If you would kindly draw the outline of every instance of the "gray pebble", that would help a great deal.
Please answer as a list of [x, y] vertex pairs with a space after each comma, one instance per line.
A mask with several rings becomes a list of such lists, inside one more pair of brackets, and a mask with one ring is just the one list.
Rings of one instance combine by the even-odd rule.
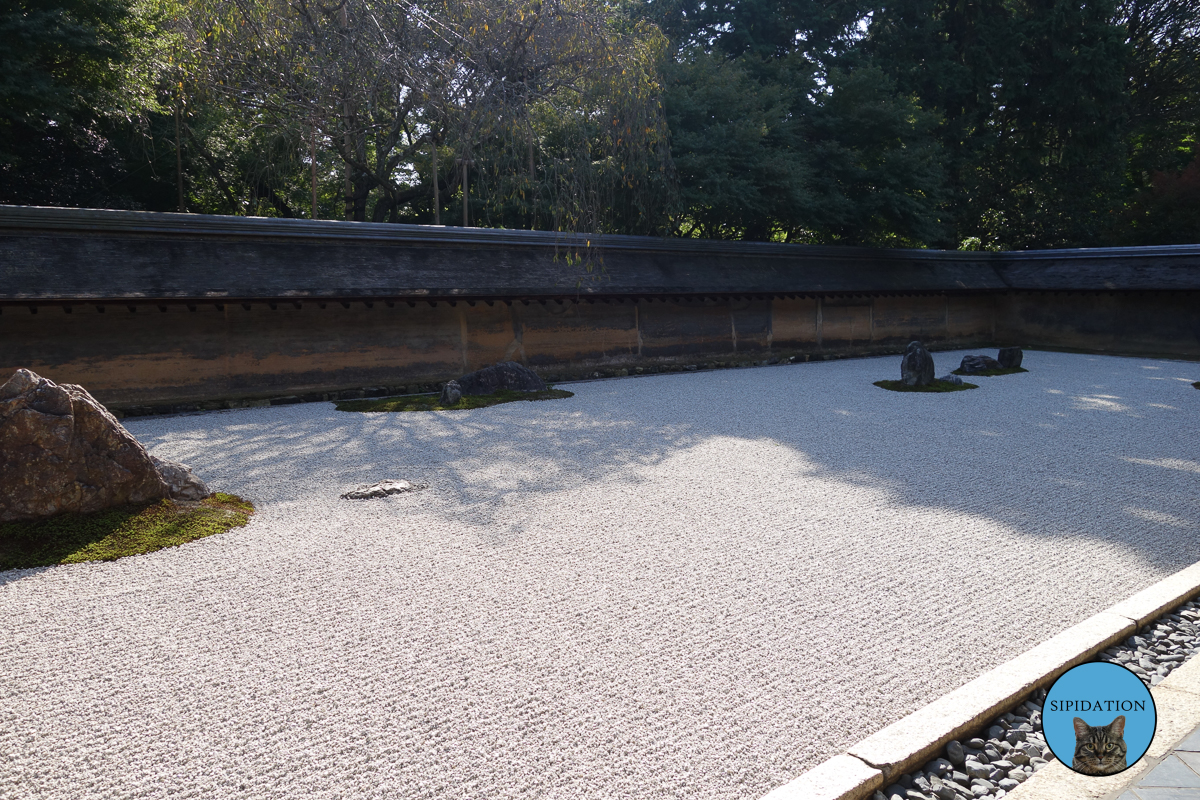
[[967, 741], [966, 744], [967, 747], [972, 748], [976, 750], [982, 750], [986, 743], [982, 738], [972, 738]]
[[953, 764], [961, 764], [965, 761], [965, 756], [962, 744], [959, 741], [955, 740], [947, 744], [946, 749], [946, 755], [948, 760]]
[[1007, 792], [1017, 788], [1019, 782], [1010, 778], [1006, 778], [998, 782], [999, 787]]
[[[941, 776], [946, 775], [953, 771], [954, 763], [961, 763], [965, 759], [960, 758], [957, 762], [953, 762], [944, 758], [937, 758], [927, 764], [925, 769], [929, 772], [933, 772]], [[961, 744], [958, 751], [961, 755]], [[953, 742], [950, 744], [957, 744], [957, 742]]]

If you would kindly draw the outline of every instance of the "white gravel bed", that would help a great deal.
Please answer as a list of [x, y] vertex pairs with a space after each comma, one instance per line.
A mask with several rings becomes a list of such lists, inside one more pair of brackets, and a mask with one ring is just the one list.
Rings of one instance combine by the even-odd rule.
[[[872, 380], [899, 378], [899, 356], [571, 384], [575, 398], [459, 412], [347, 415], [324, 403], [128, 421], [127, 426], [154, 454], [187, 463], [215, 489], [243, 494], [261, 509], [248, 527], [165, 551], [111, 562], [0, 572], [0, 798], [542, 798], [754, 798], [1037, 643], [1200, 558], [1200, 391], [1200, 364], [1027, 351], [1027, 374], [973, 380], [981, 389], [948, 394], [900, 394], [873, 387]], [[338, 499], [345, 490], [387, 477], [428, 485], [428, 489], [365, 502]], [[934, 353], [939, 376], [957, 366], [961, 353]]]

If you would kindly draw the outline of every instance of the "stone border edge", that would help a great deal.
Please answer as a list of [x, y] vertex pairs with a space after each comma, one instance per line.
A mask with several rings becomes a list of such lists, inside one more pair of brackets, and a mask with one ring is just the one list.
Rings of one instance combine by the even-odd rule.
[[1064, 672], [1127, 638], [1148, 622], [1200, 594], [1200, 561], [1070, 628], [923, 707], [765, 795], [761, 800], [862, 800], [888, 782], [936, 757], [947, 743], [979, 729], [988, 721], [1023, 702], [1031, 692], [1048, 685]]

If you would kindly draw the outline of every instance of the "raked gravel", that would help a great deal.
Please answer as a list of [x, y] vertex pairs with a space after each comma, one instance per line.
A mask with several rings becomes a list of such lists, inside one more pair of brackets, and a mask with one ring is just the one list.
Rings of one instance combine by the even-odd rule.
[[[870, 384], [899, 374], [898, 356], [576, 383], [575, 398], [456, 412], [347, 415], [324, 403], [128, 421], [127, 427], [156, 454], [187, 463], [215, 489], [243, 494], [261, 509], [249, 526], [180, 547], [113, 562], [0, 573], [0, 798], [756, 798], [864, 737], [1084, 618], [1200, 559], [1200, 390], [1200, 364], [1027, 351], [1027, 374], [973, 379], [979, 390], [946, 394], [893, 394]], [[387, 478], [429, 487], [376, 500], [344, 501], [339, 494]], [[933, 354], [940, 374], [956, 367], [962, 352]]]

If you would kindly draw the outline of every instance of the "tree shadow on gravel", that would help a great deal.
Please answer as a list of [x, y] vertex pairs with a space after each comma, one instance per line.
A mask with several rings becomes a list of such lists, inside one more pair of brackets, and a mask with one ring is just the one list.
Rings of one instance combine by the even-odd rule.
[[[546, 404], [513, 404], [469, 411], [363, 415], [339, 413], [322, 404], [130, 422], [131, 430], [151, 449], [189, 464], [204, 478], [265, 504], [315, 494], [335, 496], [356, 485], [393, 477], [424, 482], [449, 499], [456, 520], [483, 526], [493, 523], [495, 510], [527, 493], [553, 493], [604, 482], [637, 485], [643, 471], [718, 438], [776, 443], [803, 457], [808, 466], [802, 477], [878, 489], [898, 508], [979, 515], [1031, 536], [1099, 540], [1123, 547], [1161, 569], [1176, 569], [1200, 558], [1194, 542], [1200, 508], [1195, 489], [1200, 456], [1182, 431], [1196, 429], [1200, 417], [1190, 384], [1200, 367], [1187, 363], [1031, 351], [1026, 358], [1030, 372], [987, 383], [980, 391], [940, 395], [881, 393], [870, 383], [897, 370], [896, 358], [884, 358], [624, 379], [572, 385], [578, 397]], [[935, 359], [957, 361], [960, 355], [939, 353]]]

